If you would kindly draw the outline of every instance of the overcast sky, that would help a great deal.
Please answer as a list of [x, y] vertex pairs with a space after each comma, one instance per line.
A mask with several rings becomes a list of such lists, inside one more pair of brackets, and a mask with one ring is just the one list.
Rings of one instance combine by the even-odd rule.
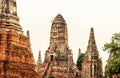
[[30, 32], [32, 48], [32, 50], [34, 54], [35, 60], [37, 60], [39, 50], [41, 51], [42, 59], [43, 61], [45, 51], [47, 50], [49, 46], [50, 36], [50, 31], [52, 22], [55, 16], [59, 13], [63, 16], [67, 23], [68, 30], [69, 46], [71, 50], [72, 48], [74, 60], [76, 62], [78, 51], [79, 47], [83, 53], [85, 52], [87, 48], [90, 31], [91, 26], [92, 27], [94, 28], [95, 36], [96, 41], [99, 53], [100, 53], [100, 57], [102, 57], [103, 63], [104, 66], [105, 64], [106, 59], [107, 61], [108, 56], [107, 52], [103, 52], [102, 48], [105, 43], [110, 41], [112, 34], [113, 34], [120, 31], [120, 0], [17, 0], [17, 5], [18, 15], [20, 19], [20, 23], [24, 31], [25, 34], [28, 29]]

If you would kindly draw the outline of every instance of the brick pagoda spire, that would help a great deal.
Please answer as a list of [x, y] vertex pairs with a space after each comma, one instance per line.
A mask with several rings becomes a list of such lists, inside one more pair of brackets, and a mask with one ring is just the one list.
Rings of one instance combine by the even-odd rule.
[[94, 32], [93, 28], [91, 28], [90, 35], [88, 43], [87, 50], [85, 54], [85, 56], [82, 63], [82, 78], [102, 78], [102, 62], [100, 58], [99, 57], [99, 53], [97, 49], [96, 42], [95, 41]]

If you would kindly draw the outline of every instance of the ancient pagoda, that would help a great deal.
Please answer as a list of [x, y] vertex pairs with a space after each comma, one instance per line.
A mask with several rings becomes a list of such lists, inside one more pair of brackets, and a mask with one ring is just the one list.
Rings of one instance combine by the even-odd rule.
[[96, 43], [94, 35], [94, 31], [93, 28], [91, 28], [90, 35], [87, 48], [84, 58], [82, 64], [81, 78], [103, 78], [102, 64], [102, 60], [99, 55], [99, 53], [97, 49]]
[[79, 76], [79, 72], [76, 66], [73, 62], [73, 55], [71, 50], [69, 49], [68, 44], [68, 37], [67, 26], [66, 22], [62, 16], [61, 14], [58, 14], [54, 19], [52, 23], [50, 35], [51, 35], [50, 38], [50, 45], [48, 49], [45, 54], [45, 57], [44, 62], [41, 67], [39, 71], [40, 75], [41, 73], [41, 78], [48, 78], [52, 76], [54, 76], [56, 78], [78, 78]]
[[17, 13], [16, 0], [0, 0], [0, 78], [38, 78], [38, 74], [36, 72], [36, 67], [33, 57], [33, 53], [31, 51], [30, 40], [29, 31], [27, 31], [27, 35], [25, 36], [23, 33], [22, 28], [19, 23], [19, 19], [17, 15]]

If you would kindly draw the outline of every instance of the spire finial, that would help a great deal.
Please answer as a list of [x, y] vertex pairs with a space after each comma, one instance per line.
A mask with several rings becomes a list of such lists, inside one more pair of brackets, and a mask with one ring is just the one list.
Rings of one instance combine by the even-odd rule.
[[27, 30], [27, 34], [28, 40], [28, 46], [27, 44], [28, 48], [32, 49], [31, 48], [31, 46], [30, 39], [29, 30]]
[[41, 57], [41, 51], [39, 51], [37, 64], [38, 70], [40, 69], [42, 64]]
[[81, 54], [81, 49], [79, 47], [78, 55], [78, 59]]
[[81, 49], [79, 47], [79, 54], [78, 52], [79, 56], [81, 53]]
[[94, 32], [94, 28], [92, 26], [91, 28], [91, 32]]
[[29, 30], [27, 30], [27, 35], [29, 38]]
[[39, 58], [41, 62], [41, 51], [39, 51], [38, 60]]
[[96, 42], [94, 36], [94, 31], [93, 26], [90, 31], [90, 34], [88, 44], [87, 51], [89, 51], [96, 52], [97, 50]]

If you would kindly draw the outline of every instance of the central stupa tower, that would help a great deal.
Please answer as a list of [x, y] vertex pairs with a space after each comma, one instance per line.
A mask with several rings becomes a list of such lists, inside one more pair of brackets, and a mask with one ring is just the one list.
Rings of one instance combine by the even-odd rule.
[[67, 25], [64, 19], [61, 14], [58, 14], [55, 18], [52, 24], [51, 28], [51, 32], [50, 36], [51, 34], [50, 41], [50, 46], [55, 46], [59, 47], [59, 49], [61, 52], [65, 51], [63, 50], [68, 47], [68, 38]]
[[77, 78], [79, 77], [79, 73], [77, 68], [75, 64], [73, 62], [73, 57], [72, 50], [69, 49], [68, 44], [68, 34], [66, 21], [64, 19], [61, 14], [58, 14], [54, 19], [52, 23], [50, 35], [50, 45], [48, 49], [45, 54], [45, 58], [44, 62], [41, 67], [39, 71], [41, 73], [41, 77], [44, 78], [49, 78], [50, 76], [54, 76], [56, 78]]

